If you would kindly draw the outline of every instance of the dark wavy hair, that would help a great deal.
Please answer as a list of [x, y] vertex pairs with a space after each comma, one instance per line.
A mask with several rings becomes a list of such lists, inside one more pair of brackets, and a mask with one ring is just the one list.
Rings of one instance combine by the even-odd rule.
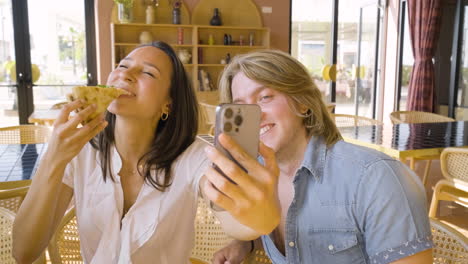
[[[140, 45], [136, 48], [146, 47], [150, 46], [159, 49], [168, 55], [172, 63], [172, 75], [169, 95], [172, 101], [171, 104], [169, 117], [165, 120], [160, 119], [156, 131], [154, 131], [154, 140], [149, 151], [142, 156], [138, 162], [138, 172], [145, 178], [145, 182], [149, 183], [158, 190], [163, 191], [172, 184], [171, 165], [177, 158], [181, 154], [192, 144], [195, 139], [198, 128], [198, 106], [195, 93], [189, 80], [183, 65], [172, 48], [166, 43], [160, 41], [156, 41], [149, 44]], [[109, 174], [112, 181], [115, 181], [111, 169], [111, 158], [110, 150], [115, 141], [114, 134], [116, 115], [107, 111], [105, 118], [108, 123], [107, 127], [91, 141], [92, 146], [100, 152], [101, 168], [105, 182]], [[155, 169], [158, 172], [164, 172], [164, 177], [151, 177], [151, 171]]]

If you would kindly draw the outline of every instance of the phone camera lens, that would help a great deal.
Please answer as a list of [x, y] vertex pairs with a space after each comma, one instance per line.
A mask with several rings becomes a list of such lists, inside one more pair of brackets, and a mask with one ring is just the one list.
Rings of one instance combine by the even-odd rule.
[[227, 108], [224, 113], [225, 118], [229, 119], [230, 118], [233, 116], [233, 110], [231, 108]]
[[224, 125], [223, 130], [225, 132], [231, 132], [232, 128], [232, 124], [230, 122], [226, 122]]
[[240, 126], [242, 124], [243, 120], [242, 116], [238, 115], [236, 115], [234, 119], [234, 122], [236, 126]]

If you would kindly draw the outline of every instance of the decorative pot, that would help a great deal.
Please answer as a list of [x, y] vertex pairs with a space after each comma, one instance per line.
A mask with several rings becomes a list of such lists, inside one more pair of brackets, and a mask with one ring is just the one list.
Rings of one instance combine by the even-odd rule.
[[219, 12], [218, 8], [214, 8], [214, 14], [210, 21], [210, 25], [215, 26], [220, 26], [222, 25], [221, 18], [219, 14]]
[[139, 38], [141, 44], [150, 43], [153, 41], [153, 37], [151, 33], [147, 31], [142, 31]]

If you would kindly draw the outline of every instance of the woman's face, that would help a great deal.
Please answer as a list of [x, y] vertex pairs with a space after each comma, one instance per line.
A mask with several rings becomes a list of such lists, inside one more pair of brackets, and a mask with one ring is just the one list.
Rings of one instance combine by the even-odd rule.
[[148, 46], [135, 49], [128, 56], [124, 58], [114, 70], [110, 74], [108, 78], [107, 85], [124, 89], [131, 93], [128, 95], [122, 95], [108, 106], [108, 111], [120, 116], [141, 119], [151, 119], [153, 122], [159, 120], [161, 113], [170, 110], [168, 107], [172, 101], [169, 96], [172, 74], [172, 63], [168, 55], [158, 48]]
[[295, 143], [297, 138], [303, 135], [305, 137], [306, 132], [302, 118], [296, 115], [291, 108], [289, 104], [289, 99], [287, 95], [273, 89], [266, 87], [259, 83], [250, 79], [243, 73], [240, 72], [234, 76], [232, 83], [232, 97], [234, 103], [249, 104], [258, 104], [262, 112], [260, 130], [260, 139], [264, 144], [273, 149], [276, 153], [285, 151], [289, 148], [295, 148]]

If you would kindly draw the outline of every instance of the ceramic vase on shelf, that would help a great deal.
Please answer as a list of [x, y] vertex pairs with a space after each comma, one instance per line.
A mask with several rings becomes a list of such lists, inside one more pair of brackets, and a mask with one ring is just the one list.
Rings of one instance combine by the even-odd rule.
[[214, 14], [210, 21], [210, 25], [215, 26], [220, 26], [222, 25], [221, 18], [219, 14], [219, 10], [218, 8], [214, 8]]
[[148, 5], [145, 12], [146, 14], [146, 24], [153, 24], [155, 21], [155, 15], [154, 11], [155, 11], [152, 5]]
[[130, 5], [120, 4], [121, 3], [117, 4], [118, 12], [118, 19], [120, 23], [129, 23], [133, 22], [133, 6]]
[[180, 8], [173, 8], [172, 15], [172, 23], [175, 24], [181, 24], [181, 13]]
[[151, 43], [153, 41], [153, 37], [151, 33], [147, 31], [142, 31], [139, 37], [140, 43], [141, 44]]

